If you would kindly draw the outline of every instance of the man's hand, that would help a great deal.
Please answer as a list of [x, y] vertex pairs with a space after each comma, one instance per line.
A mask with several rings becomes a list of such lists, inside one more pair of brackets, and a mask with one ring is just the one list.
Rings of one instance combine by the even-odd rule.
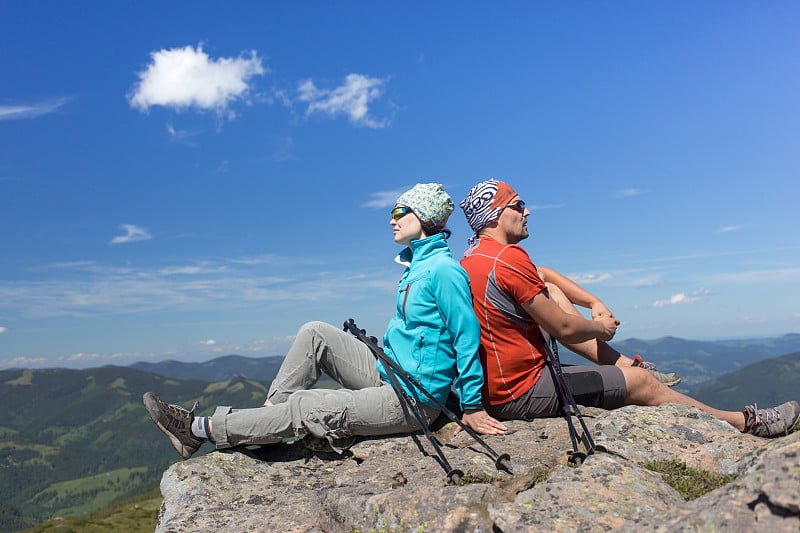
[[610, 310], [601, 302], [598, 300], [591, 304], [591, 315], [593, 319], [603, 318], [605, 317], [610, 318], [614, 318], [614, 317]]
[[610, 341], [614, 336], [616, 332], [618, 326], [620, 322], [612, 317], [603, 317], [593, 320], [602, 328], [600, 334], [598, 334], [596, 338], [603, 341]]
[[[465, 410], [461, 418], [461, 422], [479, 434], [488, 434], [490, 435], [503, 434], [507, 431], [507, 427], [497, 420], [491, 417], [483, 408], [477, 409]], [[455, 437], [461, 430], [460, 426], [453, 432]]]

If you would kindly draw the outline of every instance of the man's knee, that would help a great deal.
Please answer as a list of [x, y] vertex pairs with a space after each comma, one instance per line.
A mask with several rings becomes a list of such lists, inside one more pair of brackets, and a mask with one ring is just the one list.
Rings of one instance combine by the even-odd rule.
[[653, 400], [656, 396], [659, 387], [663, 385], [648, 371], [640, 367], [624, 366], [626, 367], [617, 367], [624, 375], [627, 392], [627, 403], [632, 403], [640, 405], [654, 405]]
[[545, 283], [548, 293], [554, 302], [556, 302], [562, 310], [568, 313], [576, 315], [580, 315], [580, 312], [575, 307], [569, 299], [558, 286], [551, 283]]

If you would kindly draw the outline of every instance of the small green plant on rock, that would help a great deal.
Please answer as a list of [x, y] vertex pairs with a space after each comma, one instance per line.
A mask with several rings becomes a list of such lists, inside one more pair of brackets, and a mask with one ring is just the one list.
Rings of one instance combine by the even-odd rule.
[[477, 483], [490, 484], [495, 482], [498, 479], [488, 474], [484, 473], [477, 474], [467, 471], [461, 478], [458, 483], [459, 486], [463, 486]]
[[718, 474], [707, 470], [695, 469], [687, 466], [683, 461], [674, 458], [667, 460], [663, 460], [646, 463], [644, 467], [649, 470], [660, 473], [666, 482], [676, 490], [687, 500], [693, 500], [734, 480], [735, 476], [727, 474]]

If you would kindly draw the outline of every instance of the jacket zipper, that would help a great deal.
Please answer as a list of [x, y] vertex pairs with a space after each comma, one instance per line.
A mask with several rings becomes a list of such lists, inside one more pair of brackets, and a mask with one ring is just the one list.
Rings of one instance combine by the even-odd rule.
[[406, 305], [410, 288], [411, 286], [414, 282], [411, 282], [404, 288], [400, 291], [405, 293], [404, 296], [401, 311], [403, 316], [404, 322], [407, 322], [406, 311]]

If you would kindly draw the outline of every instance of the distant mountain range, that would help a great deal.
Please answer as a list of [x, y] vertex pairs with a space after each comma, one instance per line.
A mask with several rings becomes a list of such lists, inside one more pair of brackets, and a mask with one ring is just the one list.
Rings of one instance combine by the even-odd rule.
[[[639, 353], [645, 360], [655, 363], [661, 371], [678, 373], [684, 378], [678, 389], [684, 391], [727, 373], [733, 372], [753, 363], [765, 359], [800, 351], [800, 334], [789, 334], [774, 338], [716, 341], [701, 341], [689, 340], [673, 337], [664, 337], [653, 340], [643, 340], [634, 338], [609, 343], [620, 352], [631, 357]], [[584, 364], [585, 360], [564, 350], [562, 357], [563, 361], [578, 364]]]
[[688, 393], [693, 397], [703, 402], [725, 410], [741, 410], [744, 404], [757, 403], [759, 407], [771, 407], [789, 400], [800, 400], [800, 351], [778, 357], [761, 361], [692, 388]]
[[272, 381], [277, 373], [284, 358], [283, 356], [274, 356], [259, 358], [253, 358], [236, 355], [229, 355], [200, 363], [189, 363], [169, 360], [156, 363], [142, 362], [135, 363], [130, 366], [139, 370], [172, 378], [186, 380], [199, 380], [213, 382], [227, 380], [235, 376], [246, 376], [250, 379], [268, 383]]
[[[800, 334], [788, 334], [777, 338], [712, 341], [696, 341], [667, 336], [653, 340], [644, 340], [633, 338], [611, 343], [613, 347], [628, 356], [639, 354], [646, 360], [657, 364], [662, 371], [677, 372], [683, 376], [680, 390], [686, 390], [727, 373], [735, 371], [760, 360], [800, 351]], [[170, 360], [157, 363], [137, 362], [130, 366], [140, 370], [178, 379], [193, 379], [207, 381], [223, 381], [238, 375], [268, 383], [274, 378], [283, 360], [283, 355], [258, 358], [229, 355], [200, 363], [188, 363]], [[565, 349], [560, 353], [564, 363], [585, 364], [585, 360]]]
[[[283, 357], [251, 358], [233, 355], [201, 363], [164, 362], [158, 363], [137, 363], [129, 367], [110, 366], [83, 370], [49, 369], [0, 371], [0, 533], [16, 531], [55, 516], [77, 515], [104, 507], [111, 502], [155, 489], [167, 464], [180, 459], [146, 414], [140, 396], [150, 389], [158, 392], [165, 400], [190, 408], [195, 401], [200, 401], [199, 414], [211, 414], [215, 406], [260, 407]], [[652, 341], [630, 339], [614, 345], [628, 356], [638, 353], [667, 371], [679, 371], [685, 379], [681, 386], [694, 384], [689, 393], [714, 407], [737, 410], [745, 403], [757, 402], [762, 408], [800, 396], [800, 335], [794, 334], [777, 338], [716, 342], [692, 341], [668, 337]], [[333, 386], [329, 377], [320, 381], [319, 386]], [[565, 349], [561, 356], [565, 361], [570, 358]]]

